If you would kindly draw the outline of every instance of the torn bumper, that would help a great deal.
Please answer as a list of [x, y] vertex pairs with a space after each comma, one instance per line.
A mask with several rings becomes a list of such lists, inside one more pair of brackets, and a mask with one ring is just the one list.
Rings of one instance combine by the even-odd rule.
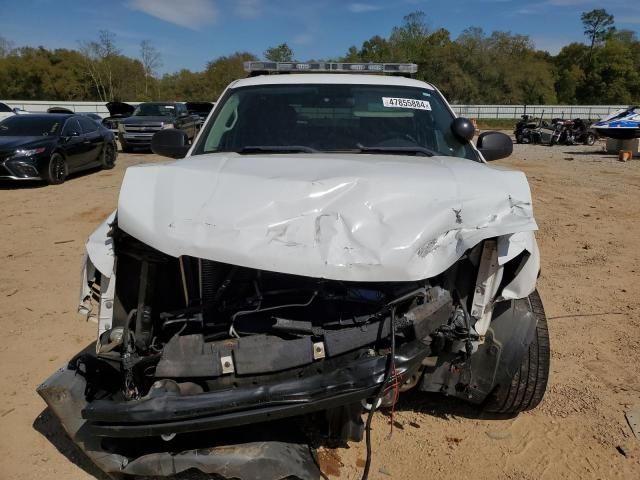
[[216, 474], [228, 478], [274, 480], [291, 476], [311, 479], [320, 478], [320, 474], [307, 445], [300, 443], [291, 443], [280, 441], [260, 441], [185, 450], [147, 453], [136, 457], [130, 457], [104, 449], [102, 439], [92, 434], [80, 413], [87, 405], [85, 398], [86, 383], [84, 378], [68, 368], [61, 368], [38, 387], [37, 391], [60, 421], [66, 432], [100, 469], [110, 474], [169, 476], [193, 469], [209, 474]]
[[[96, 436], [119, 437], [140, 437], [209, 430], [249, 424], [296, 416], [356, 403], [374, 396], [383, 380], [387, 360], [387, 356], [372, 356], [352, 361], [347, 367], [302, 378], [294, 378], [268, 385], [237, 388], [194, 395], [182, 395], [178, 393], [164, 393], [158, 396], [150, 395], [137, 401], [119, 402], [108, 400], [96, 400], [82, 409], [82, 417], [88, 421], [87, 430]], [[419, 369], [422, 361], [429, 353], [429, 348], [420, 342], [416, 341], [404, 346], [396, 356], [396, 368], [399, 375], [408, 378]]]

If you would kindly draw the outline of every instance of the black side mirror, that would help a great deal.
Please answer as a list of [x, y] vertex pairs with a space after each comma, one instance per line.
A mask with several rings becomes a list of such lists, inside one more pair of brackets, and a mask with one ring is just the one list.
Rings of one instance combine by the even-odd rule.
[[176, 129], [165, 129], [159, 131], [153, 135], [151, 142], [151, 150], [156, 154], [176, 159], [184, 158], [190, 147], [187, 134], [184, 131]]
[[475, 134], [475, 127], [471, 120], [463, 117], [459, 117], [454, 120], [451, 125], [451, 129], [454, 134], [460, 139], [468, 141], [472, 140]]
[[486, 161], [490, 161], [505, 158], [511, 155], [513, 151], [513, 142], [509, 136], [500, 132], [485, 132], [480, 135], [477, 141], [477, 147]]

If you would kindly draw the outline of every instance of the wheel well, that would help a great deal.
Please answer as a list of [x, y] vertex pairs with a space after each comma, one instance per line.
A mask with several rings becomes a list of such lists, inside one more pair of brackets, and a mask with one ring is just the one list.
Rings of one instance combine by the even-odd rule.
[[58, 154], [60, 154], [65, 160], [66, 162], [67, 158], [67, 157], [63, 150], [59, 148], [55, 148], [51, 153], [51, 155], [50, 157], [57, 153]]

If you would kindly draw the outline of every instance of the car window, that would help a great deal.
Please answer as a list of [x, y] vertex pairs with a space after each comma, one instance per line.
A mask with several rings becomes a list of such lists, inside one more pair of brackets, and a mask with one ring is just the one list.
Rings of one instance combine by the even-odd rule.
[[95, 121], [87, 117], [79, 117], [78, 120], [82, 129], [83, 134], [84, 133], [90, 133], [94, 132], [98, 130], [98, 126]]
[[0, 124], [0, 136], [44, 136], [55, 135], [58, 133], [61, 123], [60, 119], [56, 118], [36, 116], [32, 115], [16, 115], [5, 119]]
[[12, 109], [7, 105], [3, 103], [0, 103], [0, 112], [12, 112]]
[[166, 104], [152, 103], [142, 103], [137, 106], [133, 112], [133, 116], [162, 116], [173, 117], [176, 115], [175, 108], [175, 104], [171, 103]]
[[365, 153], [368, 148], [393, 149], [424, 149], [439, 155], [477, 159], [470, 144], [452, 135], [451, 126], [454, 117], [441, 96], [433, 90], [414, 87], [375, 85], [330, 84], [326, 85], [296, 85], [292, 84], [245, 87], [232, 90], [226, 97], [212, 122], [208, 126], [193, 154], [216, 152], [238, 152], [249, 147], [265, 146], [278, 147], [296, 146], [326, 152], [338, 151]]
[[72, 118], [68, 119], [64, 126], [62, 133], [63, 136], [71, 136], [75, 133], [79, 135], [82, 134], [82, 130], [78, 122], [78, 118]]

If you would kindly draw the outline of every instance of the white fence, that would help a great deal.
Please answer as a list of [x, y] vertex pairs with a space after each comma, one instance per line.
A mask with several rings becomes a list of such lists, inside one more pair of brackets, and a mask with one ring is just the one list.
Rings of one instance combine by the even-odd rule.
[[[96, 113], [104, 117], [110, 116], [104, 102], [58, 101], [43, 101], [21, 100], [0, 100], [0, 102], [4, 103], [13, 108], [19, 108], [31, 112], [46, 112], [49, 107], [62, 107], [67, 108], [75, 112], [85, 112]], [[135, 105], [141, 102], [125, 102]]]
[[623, 108], [627, 108], [627, 105], [451, 105], [457, 115], [471, 118], [488, 119], [516, 119], [525, 113], [533, 117], [554, 118], [560, 117], [565, 118], [599, 119]]
[[[515, 119], [526, 113], [535, 117], [553, 118], [557, 117], [572, 118], [598, 119], [622, 108], [626, 109], [627, 105], [451, 105], [455, 112], [460, 116], [482, 119]], [[33, 112], [45, 112], [49, 107], [58, 106], [68, 108], [76, 112], [89, 112], [96, 113], [104, 117], [109, 115], [104, 103], [98, 102], [63, 102], [41, 101], [0, 100], [12, 107], [16, 107]], [[125, 102], [135, 105], [140, 102]]]

